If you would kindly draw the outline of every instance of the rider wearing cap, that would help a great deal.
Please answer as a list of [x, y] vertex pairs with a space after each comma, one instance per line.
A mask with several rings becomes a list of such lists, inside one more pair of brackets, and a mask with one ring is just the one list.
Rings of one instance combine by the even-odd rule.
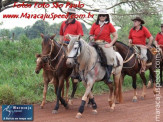
[[70, 41], [66, 36], [70, 35], [72, 36], [76, 36], [80, 35], [82, 36], [84, 35], [83, 32], [82, 26], [80, 22], [75, 19], [74, 15], [76, 14], [76, 10], [73, 8], [68, 8], [67, 15], [68, 13], [68, 16], [67, 20], [62, 22], [60, 29], [60, 42], [63, 43], [69, 44], [69, 40]]
[[[141, 62], [142, 66], [141, 68], [141, 72], [145, 72], [147, 59], [148, 59], [147, 56], [147, 47], [148, 49], [151, 45], [153, 40], [153, 38], [151, 34], [148, 29], [144, 26], [142, 25], [145, 24], [144, 20], [143, 20], [139, 17], [137, 17], [133, 19], [132, 20], [134, 24], [134, 25], [133, 29], [132, 27], [129, 33], [129, 43], [140, 47], [141, 54], [140, 55]], [[150, 39], [149, 40], [148, 44], [146, 46], [146, 38]]]
[[[91, 40], [95, 39], [94, 40], [103, 50], [105, 54], [107, 61], [106, 74], [107, 72], [107, 79], [106, 79], [108, 83], [109, 83], [113, 82], [110, 80], [110, 74], [111, 76], [113, 66], [117, 66], [116, 57], [115, 51], [113, 49], [113, 45], [116, 41], [118, 37], [118, 35], [114, 27], [110, 22], [110, 20], [109, 15], [105, 9], [101, 9], [100, 11], [99, 9], [99, 12], [97, 20], [92, 26], [89, 35], [90, 33], [90, 40]], [[113, 39], [111, 39], [110, 35], [114, 36], [113, 37]]]

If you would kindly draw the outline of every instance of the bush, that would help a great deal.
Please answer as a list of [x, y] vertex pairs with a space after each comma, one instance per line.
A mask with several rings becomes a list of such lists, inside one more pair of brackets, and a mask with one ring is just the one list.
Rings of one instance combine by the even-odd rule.
[[2, 84], [4, 85], [0, 85], [0, 104], [14, 104], [16, 101], [15, 95], [15, 91], [13, 86], [10, 86], [6, 84]]

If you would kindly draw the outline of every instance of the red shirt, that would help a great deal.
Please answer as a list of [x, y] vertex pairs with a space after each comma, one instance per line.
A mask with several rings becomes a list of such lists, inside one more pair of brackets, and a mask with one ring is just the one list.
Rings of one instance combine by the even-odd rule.
[[[92, 26], [89, 34], [92, 35], [94, 35], [96, 37], [93, 39], [98, 40], [105, 40], [105, 41], [110, 43], [111, 41], [111, 39], [110, 34], [116, 32], [115, 28], [114, 27], [111, 23], [104, 24], [103, 27], [104, 25], [102, 32], [101, 30], [101, 34], [100, 31], [101, 28], [103, 28], [99, 26], [101, 25], [94, 23]], [[98, 34], [100, 33], [100, 35]]]
[[136, 29], [132, 28], [129, 33], [129, 37], [127, 38], [132, 39], [132, 44], [146, 45], [146, 38], [150, 38], [152, 36], [149, 31], [146, 27], [142, 26], [138, 31]]
[[82, 35], [83, 36], [84, 35], [83, 32], [82, 26], [80, 22], [74, 19], [72, 22], [67, 25], [67, 28], [66, 25], [67, 21], [65, 21], [61, 24], [60, 31], [60, 35], [64, 36], [64, 41], [69, 41], [69, 40], [65, 38], [65, 35], [69, 34], [76, 35]]
[[161, 32], [157, 34], [155, 40], [157, 41], [158, 45], [162, 45], [163, 47], [163, 34], [161, 34]]

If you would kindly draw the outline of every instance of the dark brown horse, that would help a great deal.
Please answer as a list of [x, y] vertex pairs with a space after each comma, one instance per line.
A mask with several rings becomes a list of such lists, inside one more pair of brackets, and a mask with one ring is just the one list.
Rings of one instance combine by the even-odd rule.
[[[146, 89], [147, 81], [145, 77], [145, 73], [140, 73], [141, 65], [141, 64], [138, 59], [136, 55], [135, 56], [134, 48], [132, 47], [130, 47], [121, 42], [117, 41], [115, 44], [116, 50], [120, 53], [124, 60], [124, 63], [122, 73], [121, 79], [123, 83], [123, 81], [125, 76], [128, 75], [132, 77], [133, 83], [132, 81], [132, 86], [134, 90], [134, 93], [133, 102], [136, 102], [137, 101], [136, 82], [136, 74], [139, 73], [141, 78], [143, 81], [143, 91], [141, 97], [141, 99], [145, 99], [144, 98], [146, 94], [145, 91]], [[148, 49], [147, 53], [148, 59], [147, 63], [147, 67], [146, 70], [149, 69], [152, 80], [154, 83], [154, 85], [153, 92], [156, 93], [155, 88], [156, 75], [155, 70], [156, 66], [155, 68], [155, 61], [156, 59], [154, 55], [152, 55], [152, 54]]]
[[61, 91], [63, 87], [64, 83], [64, 79], [65, 80], [70, 77], [70, 76], [72, 72], [72, 68], [68, 68], [66, 65], [66, 60], [67, 60], [64, 46], [58, 44], [54, 39], [55, 35], [51, 36], [52, 37], [46, 36], [45, 37], [42, 33], [41, 35], [42, 39], [43, 39], [42, 44], [42, 57], [44, 57], [45, 61], [47, 60], [49, 64], [51, 69], [55, 72], [57, 83], [56, 81], [57, 100], [56, 104], [52, 113], [57, 113], [59, 108], [59, 101], [63, 104], [65, 108], [68, 108], [68, 104], [61, 96]]

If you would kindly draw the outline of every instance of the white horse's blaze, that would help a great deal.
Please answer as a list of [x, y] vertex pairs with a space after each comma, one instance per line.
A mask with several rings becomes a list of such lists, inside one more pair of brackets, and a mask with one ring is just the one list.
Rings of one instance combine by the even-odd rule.
[[[78, 42], [75, 42], [74, 46], [73, 47], [68, 56], [69, 57], [73, 57], [77, 56], [78, 57], [79, 56], [81, 51], [80, 52], [80, 47], [78, 46], [80, 46]], [[76, 54], [77, 54], [77, 55], [76, 56]]]

